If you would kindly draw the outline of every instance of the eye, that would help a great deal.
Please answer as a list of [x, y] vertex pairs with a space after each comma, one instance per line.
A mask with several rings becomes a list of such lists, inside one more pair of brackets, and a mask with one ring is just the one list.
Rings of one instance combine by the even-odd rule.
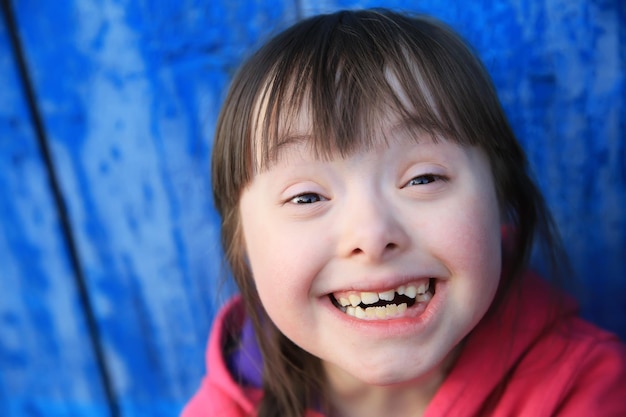
[[326, 200], [325, 198], [320, 195], [316, 193], [303, 193], [292, 197], [289, 201], [290, 203], [297, 204], [310, 204]]
[[444, 181], [447, 179], [441, 175], [431, 174], [424, 174], [415, 177], [408, 181], [405, 186], [410, 186], [425, 185], [433, 183], [437, 181]]

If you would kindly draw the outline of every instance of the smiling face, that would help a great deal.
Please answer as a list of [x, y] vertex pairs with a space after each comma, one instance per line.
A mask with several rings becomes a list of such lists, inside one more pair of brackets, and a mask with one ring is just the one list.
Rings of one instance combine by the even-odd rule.
[[389, 122], [372, 146], [352, 152], [344, 157], [318, 158], [309, 146], [305, 135], [283, 144], [270, 166], [256, 173], [241, 195], [239, 211], [247, 258], [260, 299], [268, 315], [281, 332], [304, 350], [319, 358], [326, 367], [368, 384], [387, 385], [425, 379], [442, 373], [445, 360], [485, 314], [494, 297], [500, 278], [500, 224], [499, 207], [488, 160], [479, 148], [460, 145], [444, 139], [433, 141], [429, 136]]

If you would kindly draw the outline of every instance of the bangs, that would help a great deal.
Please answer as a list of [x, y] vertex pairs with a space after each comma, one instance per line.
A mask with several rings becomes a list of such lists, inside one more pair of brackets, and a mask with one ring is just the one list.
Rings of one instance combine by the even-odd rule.
[[276, 158], [283, 144], [304, 139], [318, 157], [327, 158], [337, 154], [344, 156], [358, 149], [371, 147], [375, 141], [387, 140], [389, 123], [396, 123], [415, 132], [416, 140], [425, 133], [435, 140], [442, 138], [466, 145], [490, 145], [485, 142], [487, 132], [493, 135], [493, 126], [481, 129], [481, 122], [486, 112], [477, 110], [476, 96], [490, 97], [474, 89], [490, 88], [489, 81], [484, 79], [481, 65], [451, 30], [427, 19], [391, 19], [383, 13], [368, 11], [364, 17], [357, 13], [344, 13], [312, 19], [294, 27], [272, 41], [263, 52], [266, 74], [259, 84], [255, 110], [251, 113], [250, 158], [256, 160], [255, 167], [260, 170], [266, 169]]

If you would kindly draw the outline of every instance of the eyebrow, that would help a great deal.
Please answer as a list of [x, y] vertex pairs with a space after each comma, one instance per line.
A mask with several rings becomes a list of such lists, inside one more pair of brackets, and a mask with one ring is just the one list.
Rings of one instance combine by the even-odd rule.
[[[447, 137], [446, 133], [442, 131], [440, 126], [434, 126], [430, 129], [426, 127], [422, 120], [418, 118], [402, 118], [383, 131], [383, 135], [380, 139], [388, 143], [394, 140], [399, 140], [403, 141], [408, 140], [418, 144], [425, 139], [436, 141]], [[264, 144], [260, 158], [260, 166], [262, 170], [268, 169], [279, 161], [282, 156], [290, 149], [302, 146], [316, 145], [313, 135], [306, 133], [300, 134], [289, 134], [281, 135], [274, 141], [270, 140]], [[324, 151], [319, 156], [323, 159]]]
[[452, 129], [447, 129], [439, 123], [429, 123], [417, 117], [413, 118], [404, 118], [392, 125], [390, 129], [391, 135], [403, 135], [411, 138], [417, 143], [425, 139], [434, 141], [435, 142], [442, 140], [451, 140], [456, 141], [456, 136]]
[[425, 122], [421, 119], [411, 117], [413, 118], [404, 118], [399, 121], [391, 126], [389, 130], [392, 134], [409, 134], [417, 136], [421, 136], [425, 134], [440, 133], [440, 127], [435, 125], [432, 129], [428, 129]]
[[299, 146], [305, 145], [314, 139], [308, 134], [301, 134], [299, 135], [284, 135], [269, 145], [264, 151], [262, 158], [262, 165], [268, 167], [277, 162], [280, 158], [288, 149]]

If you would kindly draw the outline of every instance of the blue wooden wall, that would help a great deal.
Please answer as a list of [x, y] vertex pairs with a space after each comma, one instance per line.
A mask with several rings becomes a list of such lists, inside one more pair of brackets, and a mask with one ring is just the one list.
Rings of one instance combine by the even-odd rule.
[[301, 17], [346, 7], [382, 6], [427, 12], [447, 21], [473, 43], [492, 74], [511, 122], [528, 152], [535, 173], [560, 226], [579, 278], [584, 316], [626, 337], [626, 6], [624, 0], [489, 0], [466, 2], [451, 0], [412, 1], [206, 0], [1, 0], [0, 41], [0, 416], [176, 416], [204, 373], [203, 352], [215, 308], [232, 292], [228, 285], [220, 290], [221, 262], [218, 240], [219, 224], [210, 198], [209, 159], [213, 127], [231, 75], [246, 55], [270, 34]]

